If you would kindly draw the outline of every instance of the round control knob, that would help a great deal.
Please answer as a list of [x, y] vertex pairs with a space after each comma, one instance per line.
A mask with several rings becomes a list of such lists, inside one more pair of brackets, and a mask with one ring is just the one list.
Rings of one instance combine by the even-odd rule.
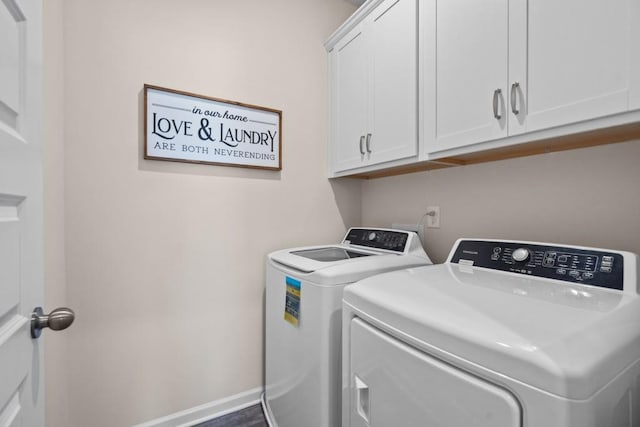
[[521, 262], [527, 260], [529, 257], [529, 252], [527, 249], [523, 248], [517, 248], [512, 254], [512, 258], [514, 261]]
[[371, 232], [368, 236], [368, 238], [371, 242], [372, 241], [376, 238], [376, 234], [375, 232]]

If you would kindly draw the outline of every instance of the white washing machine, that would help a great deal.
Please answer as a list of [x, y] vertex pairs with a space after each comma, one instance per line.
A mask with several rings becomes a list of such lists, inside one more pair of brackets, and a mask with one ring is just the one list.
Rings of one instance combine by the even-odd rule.
[[281, 427], [340, 427], [341, 353], [341, 314], [343, 289], [345, 285], [375, 274], [431, 263], [415, 233], [388, 229], [350, 228], [340, 244], [289, 249], [275, 252], [268, 256], [266, 268], [265, 389], [262, 400], [263, 407], [270, 425]]
[[343, 427], [370, 426], [439, 427], [640, 427], [640, 300], [638, 296], [638, 256], [627, 252], [527, 242], [471, 240], [458, 240], [445, 264], [388, 273], [363, 280], [344, 289], [343, 332]]

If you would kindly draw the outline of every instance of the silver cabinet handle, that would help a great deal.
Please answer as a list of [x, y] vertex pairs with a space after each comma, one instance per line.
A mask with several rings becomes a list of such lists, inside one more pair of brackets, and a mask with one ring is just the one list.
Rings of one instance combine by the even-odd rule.
[[363, 134], [360, 138], [359, 149], [360, 147], [360, 153], [363, 155], [365, 155], [365, 152], [363, 146], [365, 138]]
[[511, 85], [510, 101], [511, 105], [511, 109], [514, 115], [518, 115], [519, 111], [517, 107], [517, 91], [519, 87], [519, 84], [520, 83], [516, 82]]
[[369, 154], [373, 153], [372, 152], [370, 147], [370, 143], [372, 135], [371, 133], [368, 133], [366, 139], [366, 149]]
[[75, 318], [75, 313], [71, 309], [64, 307], [57, 308], [47, 315], [44, 314], [42, 307], [37, 307], [32, 311], [31, 324], [31, 334], [32, 338], [39, 338], [43, 328], [47, 327], [56, 331], [68, 328], [73, 322]]
[[498, 111], [499, 103], [499, 97], [501, 94], [501, 89], [499, 88], [494, 91], [493, 98], [493, 110], [494, 118], [498, 120], [500, 120], [502, 116]]

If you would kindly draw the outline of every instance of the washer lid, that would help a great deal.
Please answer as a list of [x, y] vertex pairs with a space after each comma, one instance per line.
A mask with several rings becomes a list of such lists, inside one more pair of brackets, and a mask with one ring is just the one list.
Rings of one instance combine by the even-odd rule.
[[361, 317], [393, 335], [449, 362], [465, 364], [470, 369], [478, 365], [560, 396], [575, 399], [587, 399], [640, 357], [640, 301], [637, 295], [611, 290], [454, 264], [443, 264], [394, 272], [371, 277], [345, 288], [344, 301]]
[[341, 285], [354, 282], [372, 275], [400, 269], [431, 264], [428, 258], [419, 256], [388, 253], [358, 249], [345, 245], [335, 245], [331, 246], [317, 246], [296, 248], [278, 251], [269, 254], [268, 259], [274, 267], [285, 270], [289, 270], [297, 276], [311, 282], [322, 285]]
[[311, 249], [304, 249], [295, 251], [291, 251], [291, 254], [307, 258], [318, 261], [326, 262], [330, 262], [375, 255], [379, 255], [380, 254], [369, 253], [351, 250], [339, 247], [323, 247], [325, 248]]

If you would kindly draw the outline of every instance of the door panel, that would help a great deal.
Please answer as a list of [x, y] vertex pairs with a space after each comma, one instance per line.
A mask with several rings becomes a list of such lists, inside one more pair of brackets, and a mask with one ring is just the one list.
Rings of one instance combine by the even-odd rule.
[[[26, 317], [11, 312], [5, 316], [0, 334], [0, 366], [2, 366], [2, 383], [0, 386], [0, 399], [4, 404], [17, 397], [19, 402], [29, 398], [26, 396], [22, 396], [23, 386], [27, 379], [29, 372], [30, 359], [23, 356], [30, 354], [30, 349], [31, 345], [30, 340], [29, 323]], [[0, 415], [0, 419], [6, 415], [4, 410]]]
[[20, 291], [19, 270], [19, 228], [16, 221], [0, 213], [0, 258], [2, 265], [0, 272], [0, 282], [2, 285], [0, 288], [0, 320], [9, 313], [11, 309], [16, 308], [19, 304]]
[[632, 51], [632, 31], [637, 22], [632, 21], [631, 11], [636, 0], [569, 0], [558, 2], [530, 0], [528, 4], [528, 52], [527, 75], [528, 82], [526, 130], [530, 131], [595, 118], [626, 111], [629, 106], [631, 82], [635, 77], [631, 75], [630, 57], [634, 55]]
[[43, 401], [42, 350], [38, 342], [30, 338], [30, 315], [34, 307], [43, 303], [42, 184], [42, 3], [37, 0], [3, 0], [0, 4], [0, 113], [0, 426], [44, 426]]
[[370, 88], [371, 100], [369, 104], [372, 110], [369, 115], [372, 119], [368, 127], [370, 135], [370, 164], [400, 159], [417, 154], [417, 39], [416, 0], [388, 0], [377, 7], [373, 14], [368, 32], [371, 36], [371, 60]]
[[433, 427], [470, 426], [479, 427], [521, 427], [521, 408], [514, 396], [505, 390], [469, 374], [417, 350], [376, 329], [356, 318], [350, 324], [350, 389], [352, 405], [349, 409], [350, 427], [385, 427], [389, 426], [420, 427], [426, 426]]
[[335, 125], [335, 134], [331, 136], [337, 139], [331, 142], [333, 149], [334, 171], [341, 171], [361, 166], [365, 156], [361, 153], [360, 139], [365, 136], [367, 120], [367, 71], [365, 38], [360, 26], [351, 32], [334, 48], [332, 65], [334, 74], [332, 78], [336, 83], [333, 109], [333, 118]]
[[[506, 95], [508, 62], [508, 0], [492, 0], [488, 2], [481, 2], [465, 0], [442, 0], [437, 2], [436, 11], [436, 117], [435, 139], [428, 150], [432, 152], [471, 144], [504, 136], [507, 132]], [[494, 117], [493, 100], [495, 90], [501, 90], [500, 94], [496, 95], [497, 109], [500, 119]], [[428, 98], [425, 102], [434, 102]]]
[[0, 6], [0, 41], [0, 58], [4, 58], [0, 63], [0, 75], [3, 77], [0, 80], [0, 121], [14, 128], [19, 107], [19, 94], [21, 86], [20, 77], [21, 31], [21, 23], [23, 19], [18, 9], [14, 8], [14, 12], [8, 9], [6, 3]]

